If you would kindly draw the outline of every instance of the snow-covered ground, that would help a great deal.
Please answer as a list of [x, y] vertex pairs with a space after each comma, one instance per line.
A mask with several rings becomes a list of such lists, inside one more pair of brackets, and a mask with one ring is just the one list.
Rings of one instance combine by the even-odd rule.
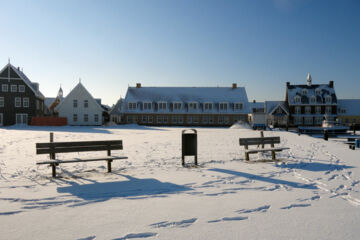
[[[288, 132], [266, 131], [264, 136], [280, 136], [282, 145], [291, 149], [277, 154], [281, 162], [261, 161], [271, 158], [271, 154], [250, 155], [252, 161], [244, 162], [244, 148], [239, 146], [239, 137], [258, 137], [260, 132], [238, 128], [198, 128], [198, 154], [199, 167], [181, 167], [181, 128], [137, 127], [132, 125], [117, 127], [18, 127], [0, 128], [0, 239], [192, 239], [359, 239], [360, 231], [360, 150], [351, 150], [343, 143], [334, 140], [328, 141]], [[36, 161], [48, 159], [48, 155], [35, 155], [35, 142], [49, 142], [49, 131], [54, 131], [56, 141], [109, 140], [123, 139], [124, 151], [114, 151], [114, 155], [126, 155], [129, 159], [113, 161], [113, 173], [106, 173], [106, 162], [95, 162], [63, 164], [58, 167], [58, 178], [52, 180], [50, 167], [45, 165], [37, 166]], [[107, 156], [105, 152], [58, 154], [59, 158]], [[194, 160], [189, 157], [185, 160], [190, 164]]]

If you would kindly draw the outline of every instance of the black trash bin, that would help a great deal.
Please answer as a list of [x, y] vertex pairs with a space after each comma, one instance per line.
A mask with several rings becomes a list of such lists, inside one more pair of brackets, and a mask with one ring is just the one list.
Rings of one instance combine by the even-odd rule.
[[[182, 164], [184, 167], [185, 163], [185, 156], [194, 156], [195, 160], [195, 165], [197, 165], [197, 131], [194, 129], [190, 129], [188, 130], [183, 130], [182, 133]], [[191, 132], [186, 132], [188, 131], [193, 131]]]

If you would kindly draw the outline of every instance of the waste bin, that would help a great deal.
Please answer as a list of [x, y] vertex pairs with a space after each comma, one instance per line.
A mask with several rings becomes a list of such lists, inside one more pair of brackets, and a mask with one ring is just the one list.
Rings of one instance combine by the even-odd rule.
[[328, 130], [324, 130], [324, 137], [323, 135], [324, 140], [328, 141]]
[[[195, 160], [195, 165], [197, 165], [197, 132], [195, 129], [191, 129], [189, 130], [183, 130], [182, 133], [182, 164], [184, 167], [185, 163], [185, 156], [194, 156]], [[192, 131], [193, 132], [188, 132], [188, 131]]]

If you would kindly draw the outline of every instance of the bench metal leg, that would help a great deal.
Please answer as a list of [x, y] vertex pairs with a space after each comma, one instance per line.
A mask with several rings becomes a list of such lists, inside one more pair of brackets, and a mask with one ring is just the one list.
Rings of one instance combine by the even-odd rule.
[[107, 160], [107, 163], [108, 173], [110, 173], [112, 169], [111, 168], [111, 164], [112, 160]]
[[249, 153], [245, 153], [245, 158], [248, 162], [249, 160]]
[[182, 166], [186, 165], [185, 164], [185, 160], [183, 155], [182, 157]]
[[51, 164], [52, 170], [52, 177], [56, 177], [56, 164]]
[[276, 158], [275, 151], [272, 151], [272, 160], [276, 160]]

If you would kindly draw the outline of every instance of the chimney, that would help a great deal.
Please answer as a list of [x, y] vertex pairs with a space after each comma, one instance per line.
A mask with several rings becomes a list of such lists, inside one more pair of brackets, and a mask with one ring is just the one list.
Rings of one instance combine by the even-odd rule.
[[18, 65], [17, 70], [20, 71], [20, 67]]
[[286, 86], [289, 87], [290, 86], [290, 82], [286, 82]]
[[32, 85], [35, 90], [35, 91], [39, 91], [39, 83], [32, 83]]
[[136, 83], [136, 88], [141, 88], [141, 83]]
[[237, 84], [235, 83], [232, 84], [232, 89], [236, 89], [237, 88]]
[[333, 88], [334, 86], [334, 81], [329, 81], [329, 87]]

